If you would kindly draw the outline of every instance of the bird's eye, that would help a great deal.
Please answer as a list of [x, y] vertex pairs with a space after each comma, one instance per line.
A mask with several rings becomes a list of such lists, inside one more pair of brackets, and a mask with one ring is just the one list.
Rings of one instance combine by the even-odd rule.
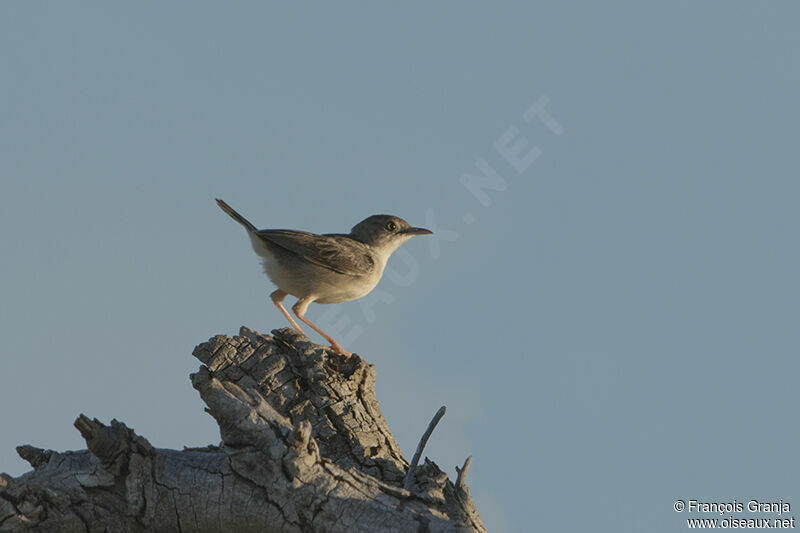
[[388, 231], [393, 232], [397, 229], [397, 225], [395, 222], [391, 221], [387, 223], [386, 228]]

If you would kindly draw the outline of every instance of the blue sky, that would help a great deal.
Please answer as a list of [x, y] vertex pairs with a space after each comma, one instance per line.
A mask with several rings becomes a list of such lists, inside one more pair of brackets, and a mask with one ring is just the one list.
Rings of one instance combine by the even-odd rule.
[[[677, 531], [689, 515], [672, 510], [675, 499], [798, 501], [797, 358], [800, 314], [798, 180], [800, 10], [792, 3], [705, 2], [636, 3], [442, 3], [431, 5], [208, 3], [67, 4], [6, 2], [0, 4], [0, 174], [4, 203], [0, 211], [2, 378], [0, 390], [0, 470], [16, 475], [28, 470], [13, 449], [22, 442], [59, 450], [85, 447], [72, 423], [78, 414], [124, 421], [160, 448], [217, 443], [219, 433], [187, 378], [200, 365], [190, 354], [194, 345], [218, 333], [234, 334], [242, 324], [266, 332], [286, 322], [266, 298], [271, 290], [242, 230], [213, 204], [220, 196], [260, 227], [341, 233], [372, 213], [390, 213], [438, 231], [436, 237], [414, 239], [402, 248], [377, 290], [362, 302], [310, 307], [308, 316], [341, 331], [345, 345], [378, 367], [377, 394], [389, 424], [408, 457], [438, 406], [449, 407], [425, 453], [450, 473], [472, 454], [468, 483], [489, 531]], [[490, 187], [464, 187], [482, 166], [496, 172]], [[538, 116], [526, 121], [525, 112], [539, 102], [560, 128]], [[515, 166], [501, 147], [515, 145], [526, 162]]]

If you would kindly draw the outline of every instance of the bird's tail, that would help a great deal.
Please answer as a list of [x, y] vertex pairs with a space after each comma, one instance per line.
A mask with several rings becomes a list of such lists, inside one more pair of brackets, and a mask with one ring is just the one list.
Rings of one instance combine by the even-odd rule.
[[256, 227], [252, 225], [249, 221], [242, 216], [221, 199], [215, 199], [220, 208], [225, 212], [232, 218], [243, 226], [250, 232], [256, 231]]

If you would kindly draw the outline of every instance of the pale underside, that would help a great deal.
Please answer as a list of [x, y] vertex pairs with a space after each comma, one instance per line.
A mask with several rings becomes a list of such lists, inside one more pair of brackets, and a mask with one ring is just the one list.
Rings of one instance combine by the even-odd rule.
[[317, 303], [326, 304], [340, 303], [360, 298], [372, 291], [381, 278], [385, 265], [385, 259], [372, 251], [364, 244], [348, 239], [344, 247], [340, 236], [336, 241], [336, 245], [332, 246], [334, 240], [327, 236], [284, 230], [264, 230], [249, 233], [253, 250], [260, 256], [264, 272], [278, 288], [295, 297], [310, 299]]

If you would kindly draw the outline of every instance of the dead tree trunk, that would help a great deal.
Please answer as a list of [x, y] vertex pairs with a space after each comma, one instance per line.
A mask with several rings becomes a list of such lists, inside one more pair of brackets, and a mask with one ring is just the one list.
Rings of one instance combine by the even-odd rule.
[[409, 468], [382, 415], [374, 393], [375, 368], [355, 355], [349, 358], [331, 354], [290, 329], [275, 330], [271, 338], [242, 327], [238, 337], [217, 336], [196, 347], [193, 353], [204, 365], [190, 379], [219, 425], [222, 441], [220, 446], [174, 450], [154, 448], [146, 439], [115, 419], [108, 425], [81, 415], [74, 424], [87, 442], [88, 450], [61, 453], [27, 446], [18, 447], [18, 453], [35, 468], [17, 479], [0, 473], [0, 532], [23, 531], [62, 532], [335, 532], [436, 532], [465, 531], [486, 532], [463, 480], [469, 463], [462, 468], [454, 485], [435, 463], [425, 460], [403, 484]]

